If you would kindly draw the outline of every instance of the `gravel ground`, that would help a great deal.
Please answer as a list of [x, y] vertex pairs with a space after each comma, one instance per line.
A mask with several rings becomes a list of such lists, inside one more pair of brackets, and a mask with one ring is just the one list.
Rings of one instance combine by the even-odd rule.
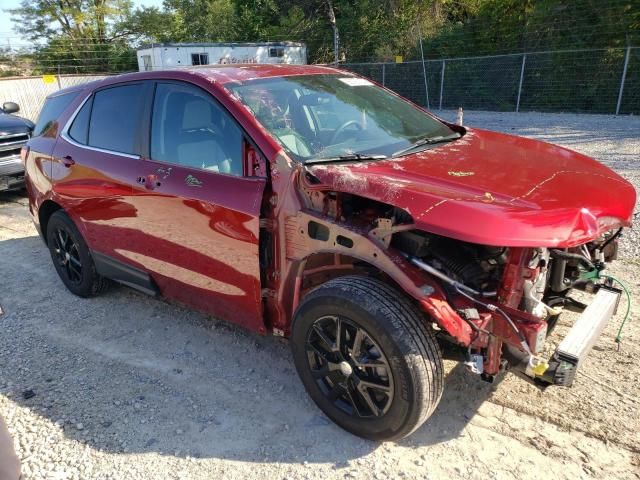
[[[525, 478], [640, 478], [640, 445], [638, 411], [640, 392], [640, 326], [635, 313], [626, 329], [619, 353], [613, 341], [620, 315], [611, 322], [585, 364], [574, 388], [538, 391], [509, 374], [494, 384], [486, 384], [448, 360], [444, 399], [428, 423], [403, 442], [372, 443], [351, 436], [330, 423], [308, 399], [294, 371], [286, 342], [275, 338], [263, 338], [189, 310], [116, 286], [99, 298], [84, 300], [69, 294], [57, 278], [47, 252], [29, 220], [24, 196], [0, 193], [0, 302], [5, 312], [0, 318], [0, 413], [9, 425], [26, 479], [208, 479], [447, 478], [498, 479]], [[465, 121], [470, 125], [540, 138], [589, 154], [617, 170], [640, 189], [640, 118], [626, 117], [466, 112]], [[639, 237], [629, 232], [622, 241], [621, 258], [610, 271], [627, 281], [633, 292], [636, 311], [640, 302]], [[551, 339], [557, 343], [572, 321], [568, 314]], [[455, 112], [441, 112], [445, 118], [455, 118]]]

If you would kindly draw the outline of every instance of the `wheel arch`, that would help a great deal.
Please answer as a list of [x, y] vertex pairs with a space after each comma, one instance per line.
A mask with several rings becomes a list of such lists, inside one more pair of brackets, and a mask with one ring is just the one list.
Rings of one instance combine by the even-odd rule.
[[[405, 270], [394, 264], [394, 268], [386, 268], [388, 258], [382, 259], [380, 255], [375, 258], [376, 262], [381, 260], [379, 265], [362, 256], [336, 251], [314, 252], [303, 258], [298, 264], [294, 279], [291, 284], [293, 288], [290, 313], [287, 324], [281, 333], [285, 336], [289, 336], [298, 306], [304, 297], [321, 285], [339, 276], [358, 275], [376, 278], [394, 289], [404, 296], [429, 318], [437, 323], [462, 344], [469, 344], [471, 340], [471, 329], [450, 305], [439, 285], [434, 279], [414, 271], [409, 265]], [[422, 289], [428, 289], [432, 292], [426, 295]], [[305, 281], [310, 276], [310, 280]]]
[[449, 303], [446, 294], [437, 280], [411, 263], [399, 252], [374, 239], [363, 230], [307, 212], [300, 212], [287, 218], [280, 228], [284, 244], [279, 249], [278, 256], [280, 260], [277, 290], [267, 293], [267, 304], [274, 313], [270, 325], [275, 335], [289, 336], [293, 319], [301, 298], [313, 287], [320, 285], [322, 281], [304, 282], [311, 268], [314, 273], [321, 273], [325, 281], [344, 275], [345, 266], [341, 264], [346, 258], [355, 267], [349, 267], [349, 273], [362, 273], [366, 275], [376, 275], [400, 292], [419, 304], [420, 309], [431, 317], [445, 330], [462, 344], [467, 345], [471, 342], [472, 329]]
[[[296, 288], [293, 309], [294, 311], [302, 299], [314, 289], [331, 280], [342, 276], [357, 275], [375, 277], [399, 291], [405, 293], [407, 297], [413, 299], [412, 295], [403, 288], [399, 281], [380, 267], [367, 259], [356, 255], [339, 252], [314, 252], [303, 259], [299, 264], [296, 278], [301, 280], [296, 282]], [[304, 285], [305, 280], [310, 283]]]
[[38, 210], [38, 223], [39, 221], [41, 235], [46, 245], [47, 243], [47, 228], [48, 222], [51, 216], [57, 211], [63, 209], [61, 205], [52, 200], [46, 199], [40, 206]]

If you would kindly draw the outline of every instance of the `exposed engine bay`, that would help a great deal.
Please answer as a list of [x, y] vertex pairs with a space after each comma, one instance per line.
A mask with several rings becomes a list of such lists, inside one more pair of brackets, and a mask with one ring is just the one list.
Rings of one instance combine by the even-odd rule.
[[501, 278], [503, 268], [508, 259], [508, 249], [506, 248], [476, 245], [418, 231], [394, 233], [391, 246], [410, 256], [426, 261], [431, 265], [456, 280], [480, 292], [496, 292]]
[[[343, 222], [359, 224], [364, 228], [375, 233], [385, 221], [388, 236], [381, 237], [381, 242], [407, 256], [421, 260], [458, 282], [469, 287], [484, 296], [496, 296], [503, 281], [506, 267], [509, 263], [510, 251], [508, 247], [481, 245], [461, 241], [414, 229], [404, 229], [413, 225], [413, 219], [406, 211], [386, 204], [349, 194], [316, 190], [313, 185], [315, 179], [308, 175], [306, 182], [309, 207], [327, 216]], [[544, 319], [558, 312], [543, 302], [549, 301], [553, 305], [563, 304], [568, 292], [574, 288], [594, 292], [594, 278], [584, 273], [604, 270], [605, 263], [617, 259], [617, 241], [622, 229], [609, 232], [595, 241], [570, 249], [531, 248], [522, 266], [528, 272], [523, 282], [520, 302], [511, 306]]]
[[[531, 248], [525, 265], [526, 271], [523, 283], [521, 300], [517, 308], [542, 319], [559, 314], [559, 310], [553, 308], [545, 303], [563, 304], [569, 289], [576, 288], [593, 293], [595, 286], [594, 279], [587, 273], [604, 270], [606, 262], [616, 259], [618, 230], [607, 234], [598, 240], [582, 246], [568, 249]], [[487, 297], [496, 296], [503, 280], [505, 267], [509, 262], [510, 248], [473, 244], [419, 231], [408, 231], [394, 234], [391, 246], [412, 257], [420, 259], [448, 276]]]

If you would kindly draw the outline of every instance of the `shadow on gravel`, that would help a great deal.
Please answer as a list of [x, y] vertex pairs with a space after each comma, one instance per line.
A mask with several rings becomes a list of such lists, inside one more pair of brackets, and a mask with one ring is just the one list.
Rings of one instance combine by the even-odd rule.
[[[326, 462], [341, 466], [378, 448], [379, 444], [354, 437], [332, 424], [308, 398], [295, 372], [286, 341], [256, 335], [184, 308], [145, 296], [124, 287], [114, 286], [102, 296], [83, 300], [68, 293], [57, 278], [47, 252], [38, 236], [19, 239], [0, 241], [0, 270], [2, 274], [0, 300], [6, 313], [0, 317], [0, 393], [63, 428], [66, 437], [104, 451], [116, 453], [151, 453], [202, 458], [214, 457], [241, 461]], [[406, 445], [434, 444], [463, 435], [467, 422], [492, 391], [491, 386], [477, 380], [458, 365], [447, 375], [444, 398], [429, 422], [402, 443]]]
[[462, 363], [457, 363], [446, 376], [443, 396], [435, 412], [426, 423], [409, 437], [400, 442], [409, 446], [416, 446], [431, 445], [470, 435], [465, 429], [482, 404], [488, 399], [504, 377], [500, 374], [492, 384], [483, 381], [476, 375], [468, 373]]

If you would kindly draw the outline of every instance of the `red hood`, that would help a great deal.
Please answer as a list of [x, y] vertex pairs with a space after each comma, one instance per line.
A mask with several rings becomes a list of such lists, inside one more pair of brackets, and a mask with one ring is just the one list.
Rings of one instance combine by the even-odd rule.
[[595, 160], [565, 148], [529, 139], [476, 129], [469, 129], [461, 139], [397, 159], [349, 164], [322, 164], [309, 166], [309, 170], [321, 181], [337, 191], [348, 192], [396, 206], [410, 213], [419, 229], [469, 242], [499, 246], [570, 247], [590, 241], [611, 228], [630, 225], [637, 194], [629, 182]]

